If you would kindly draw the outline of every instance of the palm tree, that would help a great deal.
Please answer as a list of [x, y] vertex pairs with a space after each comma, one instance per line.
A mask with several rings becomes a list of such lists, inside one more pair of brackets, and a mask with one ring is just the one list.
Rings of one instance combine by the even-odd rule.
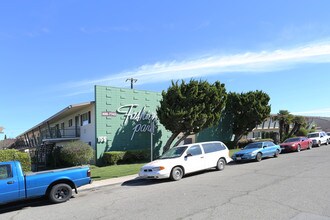
[[279, 129], [280, 141], [282, 142], [288, 136], [289, 132], [290, 124], [291, 124], [294, 117], [288, 112], [290, 111], [284, 110], [280, 110], [278, 114], [275, 117], [275, 121], [276, 119], [279, 123]]

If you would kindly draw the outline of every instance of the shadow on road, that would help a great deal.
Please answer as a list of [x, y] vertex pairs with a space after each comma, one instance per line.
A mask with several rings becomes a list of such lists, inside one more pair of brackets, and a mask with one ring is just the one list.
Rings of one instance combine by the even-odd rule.
[[[46, 206], [51, 205], [57, 205], [50, 202], [49, 201], [46, 197], [42, 197], [42, 198], [31, 199], [18, 201], [16, 202], [9, 203], [4, 205], [0, 205], [0, 214], [6, 213], [9, 212], [19, 211], [27, 208], [38, 207]], [[72, 199], [75, 197], [73, 196], [70, 198]]]
[[[143, 186], [159, 184], [163, 184], [167, 183], [176, 182], [169, 179], [145, 179], [137, 178], [135, 179], [126, 181], [121, 184], [121, 186]], [[193, 173], [187, 174], [183, 177], [183, 179], [188, 178], [193, 176], [202, 175], [203, 173], [214, 172], [220, 172], [215, 169], [208, 169], [206, 170], [198, 171]]]
[[50, 205], [50, 204], [46, 198], [37, 198], [39, 199], [35, 199], [23, 200], [18, 202], [14, 202], [3, 205], [0, 205], [0, 214], [8, 212], [18, 211], [26, 208], [35, 207], [39, 207], [43, 206]]
[[141, 186], [152, 185], [164, 183], [169, 182], [171, 181], [168, 179], [143, 179], [137, 178], [135, 179], [126, 181], [121, 184], [123, 186]]

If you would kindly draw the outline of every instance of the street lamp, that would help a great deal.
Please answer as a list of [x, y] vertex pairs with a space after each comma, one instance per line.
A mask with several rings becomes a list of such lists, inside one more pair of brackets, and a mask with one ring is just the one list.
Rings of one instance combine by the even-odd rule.
[[153, 161], [153, 143], [154, 127], [155, 127], [154, 122], [151, 118], [150, 120], [150, 142], [151, 140], [150, 144], [151, 142], [150, 153], [151, 153], [150, 160]]

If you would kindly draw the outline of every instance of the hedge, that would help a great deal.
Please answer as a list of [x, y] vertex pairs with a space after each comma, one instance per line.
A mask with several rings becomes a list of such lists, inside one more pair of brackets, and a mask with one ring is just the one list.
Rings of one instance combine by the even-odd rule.
[[243, 139], [238, 142], [238, 148], [243, 148], [247, 145], [251, 143], [258, 142], [263, 142], [268, 141], [275, 142], [273, 141], [275, 140], [271, 139], [265, 138], [267, 139]]
[[104, 153], [102, 158], [103, 160], [103, 165], [107, 166], [108, 165], [127, 164], [134, 163], [145, 162], [149, 160], [150, 158], [150, 151], [148, 150], [132, 150], [128, 151], [112, 151], [106, 152]]
[[72, 141], [63, 144], [63, 148], [62, 146], [59, 151], [61, 161], [69, 165], [75, 165], [73, 166], [87, 164], [91, 161], [92, 157], [93, 159], [94, 152], [90, 145], [81, 141]]
[[0, 150], [0, 162], [8, 161], [12, 161], [15, 160], [20, 162], [22, 166], [23, 171], [26, 172], [30, 172], [31, 170], [31, 159], [29, 154], [24, 152], [19, 151], [14, 149], [7, 149], [5, 150]]

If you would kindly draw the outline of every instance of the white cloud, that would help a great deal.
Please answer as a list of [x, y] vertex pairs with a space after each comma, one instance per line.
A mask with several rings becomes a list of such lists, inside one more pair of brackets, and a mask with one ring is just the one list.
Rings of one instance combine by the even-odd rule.
[[142, 84], [162, 82], [171, 80], [197, 78], [230, 72], [244, 72], [248, 73], [263, 72], [268, 72], [294, 68], [296, 66], [302, 63], [330, 63], [330, 41], [308, 44], [294, 48], [273, 50], [272, 51], [249, 52], [230, 55], [215, 55], [198, 59], [176, 61], [178, 60], [160, 62], [143, 65], [135, 69], [114, 74], [108, 76], [103, 78], [86, 81], [82, 81], [69, 84], [73, 87], [78, 88], [85, 88], [90, 87], [96, 84], [107, 85], [112, 85], [122, 87], [127, 85], [126, 79], [131, 77], [138, 79], [138, 83]]

